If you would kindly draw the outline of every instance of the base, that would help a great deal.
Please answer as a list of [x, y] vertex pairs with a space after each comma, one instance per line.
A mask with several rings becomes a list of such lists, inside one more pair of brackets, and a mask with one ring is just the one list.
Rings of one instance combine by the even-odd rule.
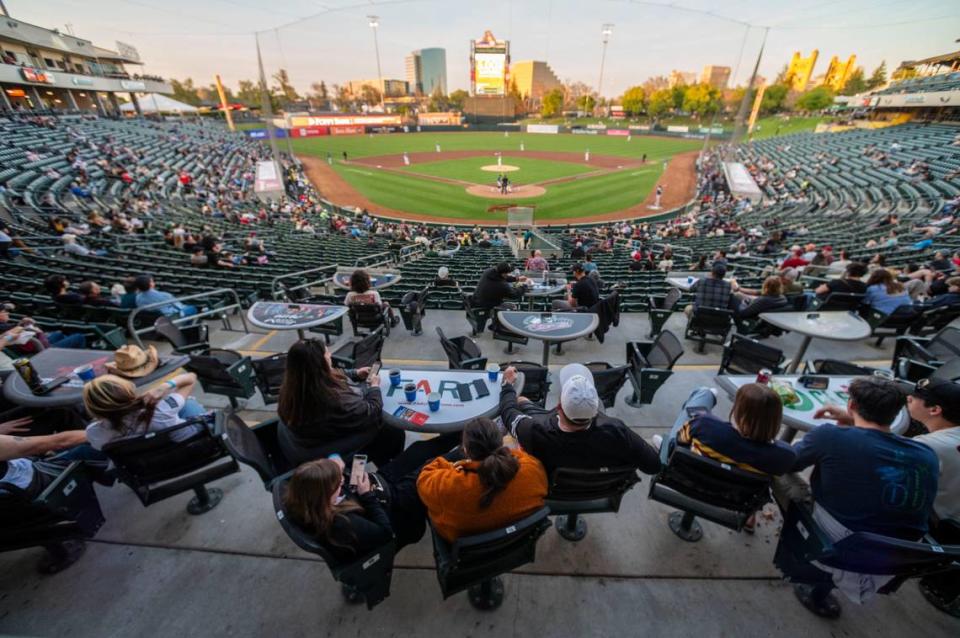
[[572, 528], [570, 525], [570, 515], [559, 515], [555, 517], [555, 526], [560, 536], [566, 540], [573, 542], [581, 541], [587, 535], [587, 523], [582, 517], [576, 516]]
[[201, 498], [199, 495], [192, 498], [187, 507], [187, 512], [192, 515], [199, 515], [208, 512], [217, 506], [223, 497], [223, 491], [217, 488], [206, 488], [206, 498]]
[[495, 577], [487, 581], [473, 585], [468, 590], [468, 598], [472, 606], [476, 609], [486, 611], [493, 610], [501, 606], [504, 596], [504, 587], [502, 579]]
[[345, 583], [341, 583], [341, 591], [343, 596], [347, 603], [352, 604], [361, 604], [365, 599], [362, 593], [357, 589]]
[[69, 567], [73, 564], [84, 554], [86, 547], [84, 541], [74, 540], [67, 540], [56, 544], [45, 547], [46, 555], [38, 562], [37, 567], [38, 572], [42, 574], [49, 575], [58, 573]]
[[671, 513], [668, 520], [670, 529], [679, 537], [688, 542], [698, 542], [702, 537], [703, 533], [701, 525], [692, 516], [688, 526], [683, 526], [683, 520], [687, 515], [685, 512], [677, 511]]

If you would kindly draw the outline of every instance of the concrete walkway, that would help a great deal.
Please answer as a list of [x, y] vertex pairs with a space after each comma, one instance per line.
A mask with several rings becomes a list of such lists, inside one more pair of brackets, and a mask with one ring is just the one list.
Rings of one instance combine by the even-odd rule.
[[[771, 563], [781, 519], [769, 504], [754, 537], [704, 522], [704, 540], [693, 545], [679, 540], [665, 524], [669, 509], [647, 499], [648, 478], [627, 495], [618, 514], [588, 516], [589, 534], [581, 543], [567, 543], [552, 529], [539, 542], [536, 562], [505, 577], [506, 601], [497, 612], [479, 612], [471, 608], [464, 593], [442, 601], [428, 537], [398, 554], [391, 597], [372, 611], [346, 604], [323, 561], [294, 547], [277, 524], [269, 495], [252, 469], [246, 469], [214, 483], [226, 493], [221, 505], [204, 516], [192, 517], [184, 512], [189, 495], [179, 495], [145, 509], [127, 487], [97, 488], [107, 521], [79, 563], [57, 576], [41, 577], [33, 570], [39, 549], [0, 554], [0, 634], [76, 637], [137, 636], [565, 636], [952, 636], [960, 635], [960, 622], [928, 606], [911, 581], [894, 595], [881, 598], [862, 608], [846, 602], [841, 620], [824, 622], [802, 609]], [[704, 355], [685, 355], [677, 372], [661, 390], [654, 405], [637, 410], [623, 404], [624, 389], [612, 411], [646, 437], [666, 431], [684, 398], [696, 386], [711, 383], [721, 350], [714, 346]], [[467, 332], [461, 311], [429, 312], [422, 337], [410, 337], [399, 327], [388, 340], [383, 354], [388, 365], [447, 366], [433, 328], [439, 324], [450, 337]], [[646, 315], [625, 315], [623, 324], [602, 344], [583, 341], [567, 345], [556, 361], [624, 361], [624, 342], [646, 335]], [[265, 354], [286, 348], [294, 337], [287, 332], [271, 336], [216, 332], [213, 342]], [[892, 343], [881, 349], [857, 343], [839, 353], [814, 341], [809, 357], [829, 354], [851, 360], [889, 360]], [[255, 396], [242, 414], [250, 423], [273, 414]], [[484, 336], [479, 340], [482, 351], [496, 361], [506, 360], [501, 343]], [[530, 344], [512, 359], [539, 360], [539, 344]], [[767, 341], [792, 353], [791, 337]], [[224, 405], [223, 397], [199, 397], [209, 407]], [[724, 397], [716, 410], [722, 414], [730, 408]], [[559, 388], [553, 387], [548, 404], [556, 403]], [[668, 326], [682, 334], [682, 323]]]

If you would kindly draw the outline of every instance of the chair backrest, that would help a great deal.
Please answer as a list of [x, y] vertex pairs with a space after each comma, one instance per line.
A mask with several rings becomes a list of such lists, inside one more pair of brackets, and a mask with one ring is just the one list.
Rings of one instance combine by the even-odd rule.
[[271, 489], [274, 479], [293, 469], [281, 451], [278, 438], [279, 419], [272, 419], [251, 428], [237, 415], [232, 411], [228, 413], [218, 413], [218, 418], [222, 419], [223, 427], [223, 440], [229, 453], [238, 461], [252, 467], [259, 475], [266, 489]]
[[627, 365], [613, 367], [605, 362], [591, 362], [584, 365], [591, 371], [596, 389], [605, 408], [612, 408], [615, 404], [616, 396], [626, 380], [627, 375], [631, 367]]
[[382, 326], [373, 331], [354, 345], [354, 367], [362, 367], [369, 366], [381, 359], [381, 354], [385, 339]]
[[560, 468], [554, 470], [551, 478], [547, 501], [583, 501], [606, 500], [617, 508], [624, 493], [641, 480], [635, 467], [621, 467], [589, 469], [569, 468]]
[[[653, 481], [655, 485], [664, 486], [700, 503], [726, 510], [736, 511], [748, 515], [756, 511], [769, 500], [770, 476], [740, 469], [727, 463], [722, 463], [700, 455], [685, 447], [677, 445], [673, 449], [667, 463]], [[659, 500], [658, 491], [652, 484], [650, 493], [653, 500]], [[697, 513], [709, 517], [705, 512], [699, 511]]]
[[935, 370], [929, 377], [933, 379], [941, 379], [955, 381], [960, 378], [960, 357], [956, 357], [949, 360]]
[[960, 304], [955, 304], [951, 305], [928, 310], [923, 313], [923, 330], [927, 333], [942, 329], [947, 326], [960, 316]]
[[351, 304], [348, 309], [350, 319], [354, 326], [372, 329], [386, 324], [386, 320], [382, 307], [376, 304]]
[[713, 334], [726, 334], [733, 322], [733, 313], [728, 310], [702, 306], [693, 310], [693, 314], [690, 320], [690, 327], [694, 327], [698, 330]]
[[36, 498], [30, 498], [24, 490], [10, 484], [0, 483], [0, 552], [41, 545], [74, 538], [92, 538], [105, 521], [98, 499], [82, 462], [74, 461]]
[[[112, 461], [122, 482], [131, 487], [145, 505], [192, 488], [229, 473], [239, 470], [219, 436], [214, 435], [212, 427], [213, 414], [190, 419], [179, 425], [159, 431], [146, 433], [113, 441], [104, 446], [103, 451]], [[204, 425], [200, 432], [183, 441], [175, 441], [171, 436], [181, 430], [200, 424]], [[222, 458], [231, 458], [227, 467], [210, 467]]]
[[278, 402], [280, 387], [281, 388], [285, 372], [287, 357], [287, 353], [279, 353], [252, 361], [251, 364], [254, 370], [257, 387], [260, 391], [266, 405]]
[[734, 334], [724, 349], [718, 374], [744, 374], [755, 373], [764, 368], [769, 369], [774, 372], [779, 372], [784, 356], [782, 351], [778, 349], [742, 335]]
[[677, 288], [671, 288], [666, 294], [663, 301], [663, 310], [672, 310], [682, 296], [682, 292]]
[[816, 372], [820, 374], [831, 375], [838, 375], [861, 376], [859, 375], [871, 376], [875, 369], [841, 360], [828, 359], [822, 360], [814, 360], [813, 364]]
[[274, 511], [277, 519], [287, 536], [299, 547], [305, 551], [318, 555], [326, 562], [336, 580], [355, 590], [363, 596], [369, 610], [389, 596], [396, 544], [392, 541], [348, 562], [338, 561], [324, 545], [290, 518], [282, 500], [289, 480], [285, 478], [274, 482], [271, 489]]
[[820, 311], [832, 311], [855, 310], [859, 309], [866, 295], [854, 293], [843, 293], [835, 292], [827, 295], [817, 308]]
[[936, 356], [940, 360], [946, 360], [960, 355], [960, 328], [950, 326], [946, 326], [933, 336], [928, 343], [924, 346], [927, 351]]
[[670, 370], [683, 354], [684, 350], [682, 343], [676, 335], [667, 329], [659, 333], [646, 356], [646, 360], [650, 367], [659, 369]]
[[510, 366], [515, 368], [524, 375], [523, 386], [521, 395], [533, 402], [543, 406], [548, 395], [551, 384], [549, 380], [549, 369], [537, 363], [525, 361], [512, 361], [500, 365], [502, 370]]
[[237, 382], [228, 372], [229, 367], [242, 359], [242, 355], [232, 350], [211, 349], [207, 354], [189, 354], [189, 361], [183, 366], [187, 370], [196, 374], [202, 383], [213, 383], [217, 385], [236, 386]]
[[452, 543], [445, 541], [431, 527], [439, 581], [444, 598], [464, 590], [472, 585], [510, 571], [535, 559], [536, 542], [550, 526], [548, 508], [544, 507], [536, 512], [512, 524], [489, 532], [461, 538]]
[[154, 322], [154, 330], [158, 336], [169, 342], [175, 349], [179, 349], [189, 345], [182, 331], [166, 316], [161, 316]]
[[440, 338], [443, 349], [447, 357], [450, 369], [458, 369], [461, 359], [460, 350], [446, 337], [441, 328], [438, 325], [435, 329]]

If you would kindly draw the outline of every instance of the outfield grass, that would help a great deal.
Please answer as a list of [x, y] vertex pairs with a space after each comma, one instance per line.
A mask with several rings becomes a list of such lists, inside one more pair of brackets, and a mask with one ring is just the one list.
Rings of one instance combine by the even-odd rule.
[[[411, 173], [464, 181], [476, 184], [495, 183], [497, 172], [481, 170], [484, 166], [495, 165], [497, 161], [491, 156], [477, 157], [412, 165], [403, 169]], [[519, 185], [528, 184], [586, 173], [594, 170], [590, 166], [567, 162], [536, 159], [504, 155], [503, 164], [517, 167], [521, 170], [505, 173], [512, 183]]]
[[458, 132], [454, 133], [438, 133], [332, 136], [291, 139], [295, 151], [324, 158], [328, 152], [338, 159], [345, 150], [351, 158], [381, 155], [398, 155], [404, 152], [430, 152], [435, 150], [435, 144], [439, 143], [442, 151], [471, 150], [510, 153], [519, 153], [521, 141], [527, 151], [557, 151], [582, 153], [588, 149], [594, 154], [639, 158], [646, 153], [650, 159], [662, 159], [679, 152], [702, 148], [702, 141], [650, 136], [635, 136], [628, 142], [626, 137], [577, 135], [567, 134], [558, 135], [517, 133], [510, 133], [508, 137], [500, 133]]
[[[477, 167], [494, 162], [493, 152], [504, 152], [504, 163], [532, 162], [509, 177], [516, 183], [522, 183], [521, 174], [538, 175], [535, 181], [590, 171], [590, 167], [568, 163], [526, 159], [520, 156], [519, 145], [522, 140], [527, 151], [560, 151], [582, 153], [588, 149], [595, 155], [606, 155], [637, 159], [646, 153], [650, 163], [642, 168], [580, 179], [548, 186], [545, 194], [539, 197], [518, 199], [517, 202], [536, 204], [538, 219], [559, 219], [618, 211], [642, 202], [655, 184], [663, 169], [663, 161], [676, 153], [701, 149], [703, 141], [639, 136], [628, 142], [624, 137], [560, 135], [472, 133], [402, 134], [363, 136], [322, 137], [292, 140], [295, 151], [324, 158], [330, 153], [334, 159], [333, 168], [346, 181], [373, 202], [392, 209], [454, 219], [501, 219], [505, 213], [488, 213], [486, 209], [499, 201], [471, 195], [460, 185], [442, 183], [418, 177], [414, 171], [429, 171], [433, 175], [478, 183], [494, 182], [495, 174], [476, 171]], [[490, 151], [491, 156], [423, 164], [409, 167], [407, 175], [339, 161], [344, 150], [352, 158], [434, 151], [434, 144], [439, 142], [443, 151], [466, 150]]]
[[751, 140], [758, 140], [776, 136], [780, 136], [813, 131], [817, 125], [830, 119], [823, 116], [793, 116], [786, 118], [774, 116], [759, 119], [751, 136]]

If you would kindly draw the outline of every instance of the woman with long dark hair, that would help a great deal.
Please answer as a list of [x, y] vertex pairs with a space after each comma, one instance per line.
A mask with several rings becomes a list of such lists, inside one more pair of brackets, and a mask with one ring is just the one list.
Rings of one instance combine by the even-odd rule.
[[512, 450], [504, 446], [502, 435], [497, 425], [487, 418], [477, 418], [466, 425], [462, 437], [462, 446], [466, 459], [454, 462], [440, 456], [422, 468], [417, 481], [417, 489], [438, 535], [451, 542], [461, 537], [492, 530], [523, 518], [541, 508], [547, 493], [547, 477], [540, 461], [519, 449]]
[[376, 548], [394, 538], [398, 549], [421, 540], [425, 531], [426, 511], [417, 493], [416, 484], [418, 473], [424, 463], [450, 450], [459, 443], [460, 433], [454, 432], [414, 443], [398, 457], [373, 474], [363, 474], [356, 486], [345, 484], [344, 477], [345, 464], [338, 455], [302, 464], [294, 472], [284, 494], [284, 504], [290, 518], [318, 539], [338, 560], [350, 560]]
[[297, 464], [324, 457], [332, 453], [351, 454], [357, 452], [365, 453], [380, 467], [403, 450], [404, 432], [385, 425], [382, 416], [383, 399], [377, 375], [369, 375], [370, 369], [340, 370], [332, 366], [330, 353], [321, 340], [306, 340], [295, 343], [289, 348], [286, 368], [279, 395], [278, 412], [281, 422], [278, 436], [281, 448], [288, 460]]

